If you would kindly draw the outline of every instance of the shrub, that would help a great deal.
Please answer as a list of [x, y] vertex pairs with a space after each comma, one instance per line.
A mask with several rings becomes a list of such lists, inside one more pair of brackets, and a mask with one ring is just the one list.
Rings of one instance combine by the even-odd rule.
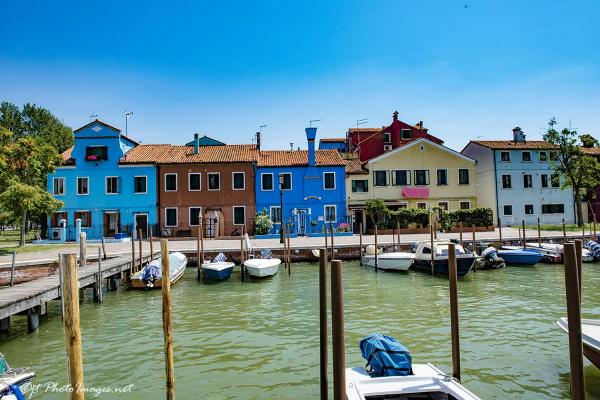
[[273, 224], [267, 211], [265, 207], [262, 211], [256, 213], [255, 218], [255, 234], [261, 235], [265, 235], [269, 233], [273, 225]]
[[450, 226], [458, 226], [462, 222], [464, 226], [469, 226], [486, 227], [493, 226], [493, 211], [489, 208], [472, 208], [474, 209], [458, 210], [448, 213], [448, 218]]

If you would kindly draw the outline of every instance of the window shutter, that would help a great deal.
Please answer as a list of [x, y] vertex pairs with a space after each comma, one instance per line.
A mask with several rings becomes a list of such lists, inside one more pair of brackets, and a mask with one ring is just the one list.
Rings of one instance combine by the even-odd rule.
[[364, 189], [366, 193], [368, 190], [368, 180], [366, 180], [364, 181], [365, 185], [365, 188]]
[[352, 180], [352, 192], [356, 192], [356, 181], [354, 180]]

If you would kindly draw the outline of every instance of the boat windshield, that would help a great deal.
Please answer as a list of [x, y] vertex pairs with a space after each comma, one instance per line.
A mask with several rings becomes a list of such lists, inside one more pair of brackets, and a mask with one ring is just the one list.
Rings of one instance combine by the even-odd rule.
[[[449, 254], [448, 248], [448, 244], [441, 244], [435, 246], [437, 255], [446, 256]], [[455, 250], [455, 254], [458, 255], [466, 254], [464, 250], [461, 245], [456, 245]]]

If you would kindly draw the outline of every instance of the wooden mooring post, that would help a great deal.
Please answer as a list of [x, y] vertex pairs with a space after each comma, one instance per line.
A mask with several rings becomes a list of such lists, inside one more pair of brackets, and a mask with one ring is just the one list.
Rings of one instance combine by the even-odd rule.
[[84, 232], [80, 233], [80, 247], [79, 252], [80, 250], [79, 259], [79, 266], [81, 267], [85, 266], [87, 262], [86, 259], [86, 235]]
[[[288, 232], [287, 241], [288, 261], [288, 275], [291, 275], [291, 263], [292, 259], [291, 240], [291, 229], [289, 229]], [[333, 240], [332, 243], [333, 245]]]
[[97, 281], [94, 295], [95, 299], [98, 303], [102, 303], [103, 301], [103, 287], [102, 268], [102, 264], [101, 249], [102, 248], [98, 247], [98, 270]]
[[168, 239], [161, 239], [161, 246], [162, 282], [162, 312], [163, 322], [164, 344], [164, 348], [166, 371], [166, 400], [173, 400], [175, 397], [175, 381], [174, 372], [173, 349], [172, 321], [171, 310], [171, 296], [170, 273], [168, 246]]
[[334, 234], [335, 230], [333, 226], [333, 224], [332, 222], [330, 227], [331, 237], [331, 259], [333, 260], [335, 256], [334, 253]]
[[328, 254], [327, 249], [319, 249], [319, 308], [320, 330], [320, 400], [328, 400], [328, 352], [327, 303], [327, 274]]
[[241, 281], [243, 282], [245, 281], [244, 264], [245, 260], [244, 245], [244, 226], [241, 227], [240, 244], [240, 269]]
[[585, 398], [585, 386], [583, 364], [583, 354], [581, 324], [579, 282], [575, 247], [575, 243], [567, 243], [564, 245], [565, 271], [565, 280], [567, 307], [567, 317], [569, 341], [570, 365], [571, 399], [578, 400]]
[[132, 233], [131, 238], [131, 256], [132, 258], [131, 262], [130, 275], [133, 275], [135, 271], [136, 265], [136, 258], [135, 241]]
[[538, 247], [542, 248], [541, 247], [541, 233], [540, 218], [537, 218], [537, 237]]
[[61, 315], [61, 319], [64, 320], [64, 299], [63, 292], [64, 294], [63, 276], [62, 278], [63, 263], [62, 254], [58, 252], [58, 263], [59, 285], [59, 293], [60, 299]]
[[400, 232], [400, 224], [401, 223], [397, 222], [397, 236], [398, 250], [396, 251], [401, 251], [400, 246], [401, 233]]
[[523, 219], [522, 222], [522, 246], [524, 250], [526, 247], [526, 240], [525, 227], [525, 223]]
[[583, 242], [580, 240], [575, 240], [574, 242], [575, 246], [575, 250], [577, 267], [578, 276], [579, 292], [579, 298], [581, 304], [582, 284], [581, 286], [582, 280], [582, 275], [583, 263], [582, 256]]
[[138, 229], [138, 235], [139, 255], [139, 270], [141, 271], [143, 268], [143, 255], [142, 232], [142, 228]]
[[105, 245], [105, 239], [103, 235], [101, 239], [101, 244], [103, 255], [104, 260], [107, 260], [107, 257]]
[[363, 252], [363, 237], [362, 228], [363, 226], [361, 222], [359, 225], [359, 257], [361, 267], [363, 264], [362, 260]]
[[448, 254], [450, 299], [451, 336], [452, 357], [453, 373], [453, 377], [460, 381], [461, 377], [460, 368], [460, 357], [459, 334], [459, 315], [458, 304], [457, 281], [457, 270], [456, 251], [454, 242], [448, 245]]
[[474, 255], [478, 255], [476, 239], [476, 228], [474, 224], [472, 227], [472, 241], [473, 253]]
[[502, 229], [501, 220], [498, 216], [498, 224], [499, 238], [499, 242], [502, 246]]
[[435, 248], [433, 234], [433, 227], [430, 223], [430, 237], [431, 257], [431, 274], [434, 275], [435, 269]]
[[564, 243], [568, 242], [567, 241], [566, 234], [566, 227], [564, 217], [562, 220], [563, 242]]
[[153, 260], [154, 256], [153, 247], [153, 237], [152, 228], [151, 226], [148, 230], [148, 235], [150, 254], [150, 260]]
[[200, 281], [201, 279], [202, 266], [203, 260], [201, 256], [201, 243], [200, 245], [201, 239], [201, 229], [200, 225], [197, 229], [197, 239], [196, 243], [197, 247], [197, 255], [196, 253], [197, 259], [197, 280]]
[[285, 270], [286, 269], [288, 268], [287, 259], [287, 242], [286, 225], [282, 223], [281, 227], [283, 239], [282, 256]]
[[199, 217], [199, 221], [200, 227], [199, 225], [200, 233], [200, 251], [201, 263], [205, 262], [204, 261], [204, 235], [203, 220], [202, 216]]
[[345, 370], [344, 318], [343, 289], [343, 266], [341, 260], [331, 260], [331, 290], [332, 312], [332, 336], [333, 372], [334, 400], [346, 400]]
[[75, 254], [64, 254], [62, 257], [62, 278], [64, 290], [61, 294], [64, 299], [64, 317], [63, 315], [67, 357], [67, 363], [69, 382], [72, 389], [70, 396], [70, 400], [84, 400], [84, 394], [83, 367], [82, 356], [82, 347], [80, 327], [79, 292], [77, 272], [77, 262]]
[[374, 259], [375, 263], [374, 263], [376, 273], [378, 270], [378, 231], [377, 224], [375, 224], [374, 227], [374, 244], [375, 250]]
[[14, 279], [16, 264], [16, 251], [13, 251], [12, 254], [11, 269], [10, 282], [10, 286], [11, 288], [14, 284]]

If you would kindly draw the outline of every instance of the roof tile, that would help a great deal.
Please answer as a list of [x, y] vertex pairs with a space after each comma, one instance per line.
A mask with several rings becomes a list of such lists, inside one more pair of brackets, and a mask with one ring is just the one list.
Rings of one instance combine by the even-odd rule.
[[191, 146], [155, 145], [148, 144], [137, 146], [128, 152], [120, 161], [121, 164], [136, 164], [145, 163], [168, 164], [220, 163], [227, 162], [253, 162], [258, 161], [258, 151], [256, 145], [233, 145], [211, 146], [200, 146], [198, 154], [194, 154], [194, 148]]
[[552, 149], [557, 147], [545, 141], [528, 141], [520, 143], [512, 141], [492, 140], [476, 140], [470, 142], [492, 149], [514, 149], [518, 150], [525, 149]]
[[[296, 150], [292, 151], [280, 150], [268, 150], [266, 151], [261, 151], [260, 154], [259, 166], [266, 167], [291, 166], [308, 166], [308, 154], [307, 150]], [[344, 162], [339, 154], [336, 150], [316, 150], [316, 166], [344, 166]]]

